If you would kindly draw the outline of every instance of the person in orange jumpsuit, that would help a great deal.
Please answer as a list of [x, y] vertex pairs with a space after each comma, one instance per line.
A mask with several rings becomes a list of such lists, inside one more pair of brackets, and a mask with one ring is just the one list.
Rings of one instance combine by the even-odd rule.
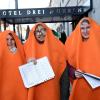
[[15, 34], [14, 32], [10, 31], [5, 31], [0, 34], [0, 100], [27, 100], [27, 93], [28, 93], [26, 88], [25, 88], [21, 78], [21, 75], [20, 75], [18, 67], [26, 62], [25, 59], [25, 55], [23, 51], [24, 51], [24, 50], [19, 39], [18, 38]]
[[[29, 36], [25, 44], [24, 45], [25, 52], [28, 63], [29, 62], [33, 60], [34, 61], [39, 58], [41, 58], [45, 56], [47, 57], [52, 67], [55, 74], [55, 75], [54, 79], [52, 79], [36, 86], [31, 87], [29, 90], [28, 96], [28, 100], [68, 100], [69, 94], [69, 81], [66, 79], [69, 78], [65, 76], [67, 76], [66, 65], [65, 48], [63, 44], [53, 35], [52, 30], [43, 23], [37, 23], [32, 29], [29, 34]], [[61, 79], [62, 76], [64, 76], [66, 77]], [[65, 85], [62, 84], [65, 82]], [[62, 90], [63, 92], [61, 95]]]
[[68, 38], [66, 42], [66, 50], [67, 54], [68, 62], [75, 70], [75, 74], [74, 74], [76, 78], [73, 83], [72, 89], [69, 100], [100, 100], [100, 87], [95, 88], [93, 89], [85, 79], [82, 74], [82, 72], [85, 73], [89, 73], [97, 76], [100, 77], [100, 60], [99, 62], [100, 56], [100, 28], [98, 24], [93, 20], [90, 18], [84, 17], [86, 18], [81, 19], [80, 21], [73, 32], [72, 33]]

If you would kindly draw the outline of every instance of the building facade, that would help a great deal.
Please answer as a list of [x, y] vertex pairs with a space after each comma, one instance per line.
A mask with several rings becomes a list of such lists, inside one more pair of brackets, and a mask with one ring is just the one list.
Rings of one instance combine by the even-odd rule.
[[[50, 0], [50, 2], [49, 6], [52, 7], [64, 7], [79, 6], [90, 6], [90, 4], [92, 4], [92, 9], [90, 12], [89, 11], [87, 15], [94, 19], [94, 20], [100, 24], [100, 16], [99, 18], [100, 13], [100, 9], [99, 8], [100, 4], [100, 0]], [[73, 29], [73, 27], [72, 22], [64, 22], [60, 23], [56, 23], [51, 26], [56, 30], [56, 31], [60, 33], [60, 32], [65, 31], [67, 35], [71, 35], [70, 34]], [[91, 1], [92, 3], [90, 3]]]

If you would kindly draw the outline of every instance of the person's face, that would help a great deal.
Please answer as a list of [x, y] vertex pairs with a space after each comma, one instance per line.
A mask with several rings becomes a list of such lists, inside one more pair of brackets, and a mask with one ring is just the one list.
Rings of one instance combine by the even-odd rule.
[[15, 42], [14, 38], [10, 35], [8, 34], [6, 39], [7, 41], [7, 46], [15, 46]]
[[35, 36], [38, 41], [42, 43], [43, 42], [44, 42], [46, 34], [46, 30], [42, 25], [38, 25], [35, 30]]
[[87, 22], [82, 22], [80, 27], [81, 31], [82, 38], [87, 39], [89, 38], [89, 36], [90, 24]]

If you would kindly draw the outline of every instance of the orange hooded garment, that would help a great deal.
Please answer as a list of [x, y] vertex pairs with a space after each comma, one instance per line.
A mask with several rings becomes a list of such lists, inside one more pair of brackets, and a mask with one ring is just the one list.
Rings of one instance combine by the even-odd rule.
[[[90, 73], [92, 74], [100, 77], [100, 28], [98, 24], [97, 26], [97, 22], [96, 24], [91, 18], [85, 18], [86, 19], [90, 22], [90, 28], [89, 35], [89, 39], [85, 41], [82, 41], [82, 39], [80, 29], [80, 25], [82, 21], [84, 18], [83, 18], [76, 27], [75, 29], [69, 37], [66, 42], [66, 47], [68, 59], [69, 64], [73, 66], [75, 69], [79, 69], [84, 72]], [[73, 84], [72, 91], [71, 96], [70, 94], [70, 99], [68, 100], [100, 100], [100, 87], [94, 89], [93, 90], [84, 78], [79, 78], [81, 79], [76, 79]]]
[[[18, 38], [15, 34], [14, 32], [10, 31], [5, 31], [1, 33], [0, 36], [0, 100], [27, 100], [27, 89], [25, 89], [25, 88], [22, 81], [21, 76], [19, 72], [18, 67], [19, 66], [25, 63], [25, 58], [24, 54], [25, 55], [23, 51], [23, 47], [22, 47], [21, 43]], [[8, 33], [12, 33], [13, 36], [15, 40], [17, 46], [17, 50], [16, 53], [13, 54], [8, 48], [6, 39], [8, 34]]]
[[[25, 47], [25, 51], [27, 59], [30, 58], [35, 58], [37, 59], [42, 57], [47, 56], [49, 60], [55, 74], [55, 78], [41, 84], [30, 88], [29, 91], [28, 96], [28, 100], [60, 100], [60, 78], [66, 66], [65, 53], [65, 48], [63, 44], [57, 39], [56, 38], [53, 34], [52, 32], [45, 24], [41, 23], [37, 23], [32, 29], [29, 34], [28, 40], [26, 42], [24, 46]], [[41, 44], [37, 42], [37, 41], [34, 36], [34, 32], [37, 25], [41, 25], [40, 24], [44, 27], [46, 28], [46, 35], [44, 43]]]

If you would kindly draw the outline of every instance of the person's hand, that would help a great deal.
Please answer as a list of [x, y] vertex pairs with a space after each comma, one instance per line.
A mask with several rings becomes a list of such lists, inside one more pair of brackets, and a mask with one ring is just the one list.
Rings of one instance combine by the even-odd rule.
[[84, 73], [80, 70], [76, 70], [75, 73], [75, 77], [78, 78], [82, 78], [83, 77], [82, 73]]
[[37, 62], [35, 58], [31, 58], [27, 60], [28, 64], [29, 62], [33, 62], [34, 66], [35, 64], [36, 66]]
[[32, 61], [35, 66], [37, 63], [36, 59], [33, 59]]

